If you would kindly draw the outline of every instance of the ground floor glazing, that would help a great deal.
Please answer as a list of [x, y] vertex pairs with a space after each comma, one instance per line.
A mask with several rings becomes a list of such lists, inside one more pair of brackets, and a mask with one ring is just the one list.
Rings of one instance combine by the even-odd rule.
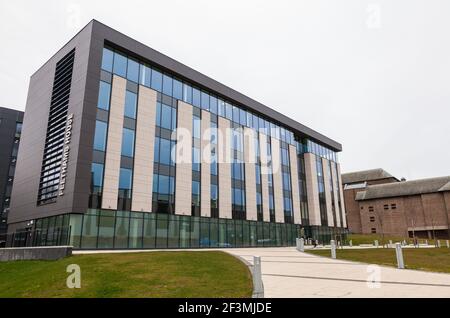
[[285, 246], [295, 246], [297, 237], [311, 238], [322, 243], [328, 243], [332, 239], [345, 242], [347, 229], [318, 226], [306, 226], [295, 224], [212, 218], [152, 213], [90, 209], [84, 214], [67, 214], [36, 220], [34, 228], [26, 234], [16, 234], [14, 245], [23, 245], [46, 246], [69, 244], [76, 249], [155, 249], [178, 248], [262, 247]]

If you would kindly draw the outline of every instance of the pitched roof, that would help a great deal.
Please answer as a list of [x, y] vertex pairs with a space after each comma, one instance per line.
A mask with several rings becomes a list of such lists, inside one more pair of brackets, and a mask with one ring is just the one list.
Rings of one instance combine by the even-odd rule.
[[450, 191], [450, 176], [443, 177], [440, 177], [400, 182], [368, 186], [365, 190], [357, 193], [355, 200], [365, 200], [381, 198], [405, 196], [422, 194], [446, 191]]
[[389, 178], [396, 178], [384, 170], [380, 168], [379, 168], [377, 169], [366, 170], [342, 174], [342, 180], [343, 184], [362, 182], [382, 179]]
[[448, 183], [439, 189], [439, 192], [448, 191], [450, 191], [450, 180]]

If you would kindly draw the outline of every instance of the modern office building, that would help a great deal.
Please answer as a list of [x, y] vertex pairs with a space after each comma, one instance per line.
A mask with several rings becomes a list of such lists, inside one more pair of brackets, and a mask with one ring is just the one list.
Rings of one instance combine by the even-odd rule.
[[403, 237], [413, 237], [434, 239], [439, 238], [450, 239], [450, 176], [406, 181], [401, 181], [381, 169], [376, 169], [345, 174], [342, 177], [349, 230], [350, 232], [368, 234], [375, 233]]
[[23, 112], [11, 109], [0, 107], [0, 247], [5, 244], [7, 229], [7, 220], [10, 207], [10, 202], [17, 158], [22, 127], [23, 117]]
[[70, 244], [80, 249], [270, 246], [294, 245], [296, 236], [303, 235], [326, 241], [333, 237], [341, 238], [346, 232], [346, 220], [337, 154], [342, 149], [340, 144], [278, 112], [98, 22], [93, 20], [62, 48], [31, 77], [12, 200], [9, 225], [22, 240], [24, 232], [28, 244], [41, 245], [59, 244], [68, 237]]

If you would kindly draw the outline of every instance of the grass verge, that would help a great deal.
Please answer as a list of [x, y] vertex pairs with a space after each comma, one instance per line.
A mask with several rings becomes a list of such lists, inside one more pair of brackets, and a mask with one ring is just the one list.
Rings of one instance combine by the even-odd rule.
[[[251, 275], [246, 265], [231, 255], [219, 251], [189, 252], [168, 251], [168, 252], [125, 253], [78, 255], [55, 261], [17, 261], [0, 263], [0, 297], [91, 297], [100, 298], [123, 297], [179, 297], [183, 298], [200, 297], [218, 298], [223, 297], [251, 297], [252, 291], [252, 284]], [[65, 272], [68, 264], [78, 264], [81, 269], [81, 289], [69, 289], [66, 285], [66, 280], [70, 273]]]

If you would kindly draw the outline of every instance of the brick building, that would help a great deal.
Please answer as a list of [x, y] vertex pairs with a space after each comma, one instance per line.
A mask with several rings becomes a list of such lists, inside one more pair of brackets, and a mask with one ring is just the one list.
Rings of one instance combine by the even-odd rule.
[[450, 238], [450, 176], [406, 181], [400, 181], [382, 169], [342, 174], [345, 204], [350, 232], [366, 234], [375, 233], [383, 233], [389, 235], [428, 238]]

